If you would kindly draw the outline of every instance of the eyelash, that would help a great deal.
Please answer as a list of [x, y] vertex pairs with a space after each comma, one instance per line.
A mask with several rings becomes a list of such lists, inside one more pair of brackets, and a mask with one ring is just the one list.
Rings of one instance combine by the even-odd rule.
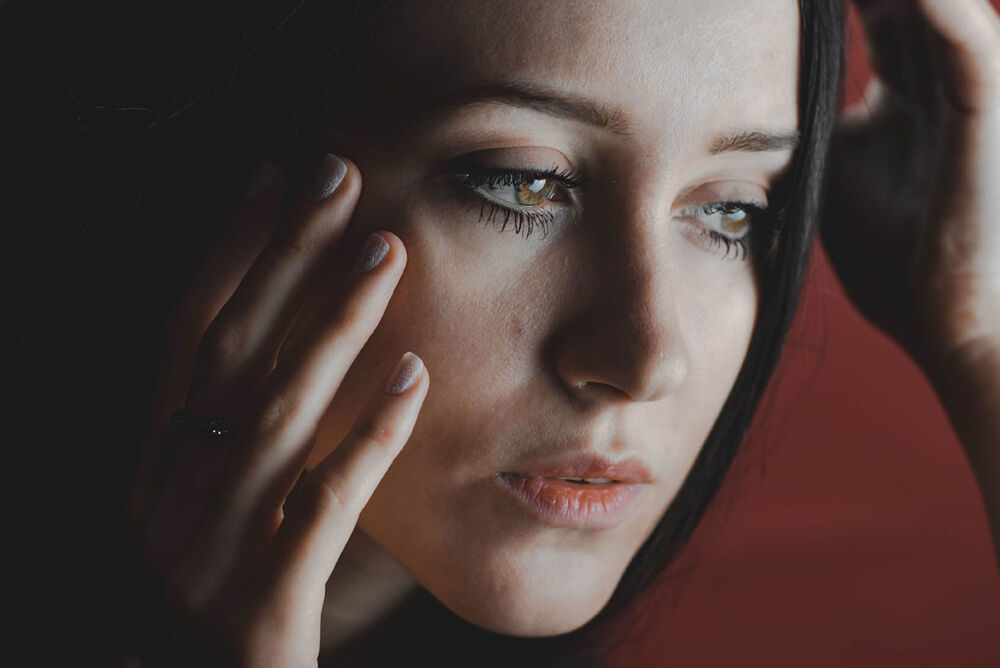
[[[483, 196], [475, 191], [478, 187], [520, 186], [542, 179], [555, 181], [561, 186], [569, 190], [577, 188], [587, 182], [577, 170], [561, 171], [555, 168], [547, 170], [513, 170], [501, 168], [479, 168], [460, 173], [456, 185], [460, 194], [465, 196], [472, 195], [480, 204], [479, 222], [491, 223], [499, 211], [503, 216], [503, 223], [500, 232], [504, 231], [509, 223], [513, 220], [515, 233], [520, 234], [526, 225], [524, 237], [529, 238], [536, 225], [542, 228], [543, 239], [548, 231], [548, 225], [555, 221], [555, 215], [546, 208], [532, 210], [511, 208]], [[488, 205], [489, 213], [485, 212]]]
[[702, 212], [708, 215], [715, 213], [734, 213], [738, 211], [744, 211], [749, 219], [750, 230], [745, 237], [737, 239], [723, 234], [711, 229], [700, 228], [699, 233], [707, 237], [710, 251], [725, 245], [724, 259], [729, 257], [730, 252], [735, 246], [736, 250], [734, 257], [745, 261], [749, 255], [758, 219], [762, 214], [766, 212], [768, 208], [754, 202], [740, 201], [724, 201], [720, 202], [712, 202], [701, 205]]
[[[464, 196], [472, 195], [480, 205], [479, 222], [491, 223], [499, 212], [504, 216], [501, 233], [513, 219], [515, 233], [519, 235], [526, 226], [524, 237], [529, 238], [535, 226], [541, 227], [543, 239], [556, 216], [544, 208], [533, 210], [515, 209], [496, 202], [476, 192], [477, 188], [484, 186], [495, 188], [499, 186], [523, 185], [541, 179], [552, 179], [568, 190], [581, 187], [586, 181], [577, 170], [561, 171], [554, 168], [549, 170], [514, 170], [499, 168], [480, 168], [460, 173], [455, 184], [460, 194]], [[709, 251], [725, 246], [724, 259], [736, 247], [735, 257], [746, 261], [750, 251], [750, 240], [753, 236], [755, 219], [768, 209], [754, 202], [734, 201], [722, 201], [703, 204], [700, 209], [707, 215], [715, 213], [732, 213], [742, 209], [750, 219], [751, 230], [747, 237], [738, 239], [725, 235], [714, 230], [701, 227], [699, 233], [706, 238]]]

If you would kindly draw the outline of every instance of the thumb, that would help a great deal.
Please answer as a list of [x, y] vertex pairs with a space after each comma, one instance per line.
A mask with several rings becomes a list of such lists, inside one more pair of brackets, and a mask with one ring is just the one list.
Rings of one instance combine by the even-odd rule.
[[990, 101], [1000, 100], [1000, 16], [988, 0], [919, 0], [917, 4], [924, 20], [930, 28], [940, 39], [947, 80], [954, 83], [950, 87], [952, 101], [957, 107], [966, 111], [979, 111]]

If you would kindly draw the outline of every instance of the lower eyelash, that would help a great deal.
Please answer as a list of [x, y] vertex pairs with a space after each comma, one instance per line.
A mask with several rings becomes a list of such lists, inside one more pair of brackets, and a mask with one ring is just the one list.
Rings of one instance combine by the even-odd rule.
[[[503, 232], [513, 218], [514, 232], [519, 235], [526, 225], [525, 239], [530, 237], [532, 231], [536, 225], [542, 228], [542, 239], [546, 238], [548, 231], [548, 226], [553, 222], [555, 218], [551, 212], [545, 210], [533, 211], [521, 211], [512, 209], [488, 200], [480, 197], [480, 207], [479, 222], [492, 223], [498, 214], [502, 212], [503, 222], [499, 232]], [[484, 212], [487, 205], [490, 209], [488, 213]]]
[[746, 260], [749, 255], [749, 245], [745, 239], [736, 239], [729, 237], [714, 230], [703, 230], [699, 233], [708, 239], [708, 245], [709, 249], [713, 250], [722, 246], [726, 246], [722, 258], [728, 258], [732, 250], [736, 249], [732, 259]]
[[[526, 225], [525, 238], [529, 238], [535, 226], [541, 227], [542, 233], [541, 239], [546, 238], [548, 231], [548, 226], [554, 222], [555, 217], [552, 213], [545, 210], [535, 211], [517, 211], [491, 201], [483, 197], [476, 196], [466, 189], [462, 188], [463, 193], [467, 195], [472, 194], [479, 202], [479, 222], [492, 223], [496, 218], [498, 213], [502, 213], [503, 221], [499, 232], [503, 232], [513, 218], [515, 233], [519, 234]], [[747, 260], [750, 250], [749, 245], [745, 239], [735, 239], [714, 230], [702, 229], [699, 234], [708, 239], [708, 248], [712, 250], [725, 246], [725, 251], [721, 257], [728, 258], [733, 251], [733, 259]], [[485, 207], [489, 207], [488, 213]]]
[[[485, 224], [492, 223], [502, 214], [503, 220], [498, 233], [502, 233], [513, 220], [514, 232], [519, 236], [526, 227], [524, 238], [529, 238], [535, 227], [540, 227], [542, 231], [541, 240], [547, 236], [548, 226], [556, 220], [554, 214], [546, 208], [532, 211], [512, 209], [475, 193], [461, 180], [451, 182], [458, 196], [466, 201], [473, 200], [467, 210], [471, 211], [478, 203], [479, 209], [478, 221]], [[724, 246], [723, 260], [733, 254], [733, 259], [746, 260], [750, 254], [750, 245], [748, 241], [754, 234], [754, 219], [750, 234], [747, 239], [736, 239], [710, 229], [700, 229], [699, 234], [706, 239], [708, 249], [713, 250]], [[748, 210], [756, 220], [766, 210], [754, 203], [733, 202]], [[575, 187], [583, 181], [570, 181], [571, 187]], [[506, 172], [507, 176], [518, 172]], [[552, 174], [557, 177], [565, 175]]]
[[520, 235], [524, 229], [524, 237], [529, 238], [536, 226], [541, 228], [542, 232], [541, 240], [547, 236], [549, 225], [555, 221], [555, 215], [546, 208], [534, 211], [512, 209], [478, 195], [460, 182], [453, 183], [456, 194], [462, 199], [470, 202], [467, 211], [473, 211], [478, 204], [479, 210], [478, 222], [489, 225], [502, 216], [502, 223], [498, 233], [502, 233], [512, 222], [515, 233]]

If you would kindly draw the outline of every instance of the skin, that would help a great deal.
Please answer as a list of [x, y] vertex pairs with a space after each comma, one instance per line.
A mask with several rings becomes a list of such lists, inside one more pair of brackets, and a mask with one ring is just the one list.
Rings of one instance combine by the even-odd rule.
[[[697, 224], [682, 214], [688, 207], [724, 199], [761, 199], [791, 159], [790, 150], [709, 153], [722, 134], [754, 130], [786, 132], [797, 127], [798, 4], [784, 0], [697, 1], [405, 3], [386, 18], [370, 76], [345, 117], [335, 119], [318, 149], [350, 157], [346, 179], [322, 202], [307, 202], [281, 171], [237, 213], [222, 244], [229, 252], [206, 265], [196, 289], [174, 314], [159, 398], [130, 508], [154, 570], [161, 574], [175, 630], [173, 654], [184, 666], [226, 658], [247, 665], [314, 665], [385, 615], [418, 582], [464, 619], [497, 632], [528, 636], [554, 635], [581, 627], [604, 606], [629, 561], [671, 501], [714, 421], [742, 364], [760, 298], [752, 265], [705, 244]], [[624, 522], [610, 530], [553, 529], [530, 517], [487, 485], [494, 472], [514, 470], [538, 454], [581, 451], [642, 459], [653, 476]], [[560, 217], [544, 239], [497, 232], [477, 221], [479, 212], [444, 186], [441, 161], [477, 151], [511, 168], [573, 166], [588, 172], [580, 198], [548, 203], [577, 213], [576, 225]], [[624, 135], [510, 104], [480, 102], [417, 118], [417, 110], [455, 87], [513, 78], [617, 108], [630, 130]], [[194, 415], [224, 415], [244, 442], [212, 449], [191, 439], [182, 442], [163, 482], [153, 478], [164, 422], [185, 397]], [[402, 352], [418, 353], [426, 368], [411, 391], [390, 398], [379, 390]], [[360, 278], [347, 272], [363, 241], [374, 230], [390, 245], [383, 264]], [[498, 25], [517, 36], [516, 48], [495, 34]], [[277, 210], [287, 193], [292, 213], [278, 222]], [[302, 469], [310, 472], [288, 496]]]
[[[605, 604], [632, 555], [652, 530], [692, 464], [742, 364], [756, 313], [757, 295], [752, 264], [700, 246], [678, 214], [686, 204], [712, 202], [723, 196], [760, 198], [791, 152], [707, 154], [718, 135], [742, 129], [792, 130], [796, 127], [797, 17], [795, 2], [755, 3], [761, 20], [740, 29], [735, 4], [719, 3], [708, 12], [702, 3], [514, 3], [465, 2], [424, 7], [405, 3], [378, 44], [380, 56], [359, 106], [368, 123], [347, 120], [331, 142], [358, 163], [366, 182], [351, 230], [390, 229], [406, 242], [410, 260], [383, 321], [358, 357], [323, 421], [309, 464], [320, 461], [341, 439], [357, 409], [394, 351], [413, 348], [437, 373], [413, 436], [365, 508], [358, 525], [455, 613], [493, 631], [518, 635], [550, 635], [573, 630], [590, 619]], [[654, 475], [638, 505], [622, 525], [605, 531], [554, 529], [528, 518], [490, 490], [490, 477], [540, 453], [580, 451], [643, 459]], [[510, 229], [499, 234], [442, 187], [433, 165], [478, 150], [510, 167], [549, 167], [553, 162], [588, 169], [592, 183], [621, 185], [588, 189], [577, 227], [556, 222], [545, 239], [519, 237]], [[628, 137], [508, 104], [477, 102], [414, 125], [415, 110], [455, 89], [513, 77], [619, 106], [634, 128]], [[523, 44], [516, 54], [490, 34], [496, 24], [510, 25]], [[703, 49], [708, 26], [735, 34], [725, 49]], [[573, 26], [577, 34], [552, 49], [552, 26]], [[704, 80], [696, 87], [678, 73], [679, 63]], [[664, 32], [682, 33], [682, 40], [662, 40]]]
[[[987, 0], [923, 0], [911, 3], [865, 0], [856, 3], [867, 30], [876, 76], [862, 103], [847, 111], [835, 138], [828, 211], [823, 222], [823, 242], [842, 283], [859, 310], [875, 325], [898, 343], [927, 374], [951, 419], [980, 485], [998, 555], [1000, 550], [1000, 421], [995, 401], [1000, 394], [1000, 236], [995, 213], [1000, 202], [1000, 18]], [[900, 60], [895, 48], [907, 44], [910, 58]], [[912, 193], [901, 203], [899, 193]]]

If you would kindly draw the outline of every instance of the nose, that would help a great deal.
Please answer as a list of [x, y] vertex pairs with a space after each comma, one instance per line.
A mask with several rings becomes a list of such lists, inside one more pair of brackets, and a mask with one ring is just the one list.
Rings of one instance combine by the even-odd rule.
[[688, 374], [689, 358], [682, 331], [678, 308], [682, 301], [678, 285], [671, 286], [671, 268], [667, 255], [666, 226], [646, 223], [615, 225], [615, 234], [603, 238], [593, 247], [601, 249], [589, 256], [587, 275], [578, 281], [578, 309], [562, 323], [552, 341], [556, 372], [568, 390], [581, 400], [657, 401], [682, 386]]

